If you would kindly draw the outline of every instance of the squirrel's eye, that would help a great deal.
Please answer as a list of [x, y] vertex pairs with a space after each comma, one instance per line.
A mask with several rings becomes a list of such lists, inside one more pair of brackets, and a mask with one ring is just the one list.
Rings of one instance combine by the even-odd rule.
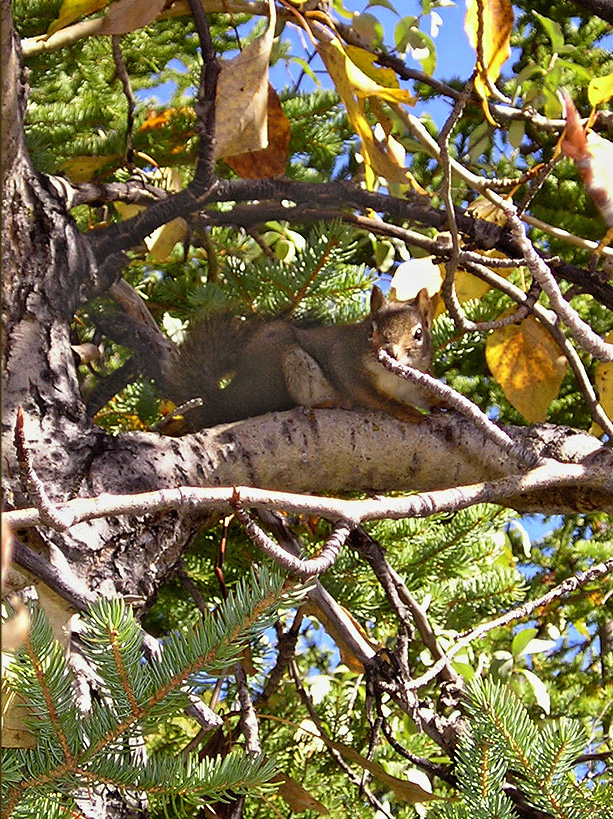
[[415, 329], [413, 336], [414, 340], [419, 341], [422, 339], [423, 335], [423, 331], [421, 327], [419, 327]]

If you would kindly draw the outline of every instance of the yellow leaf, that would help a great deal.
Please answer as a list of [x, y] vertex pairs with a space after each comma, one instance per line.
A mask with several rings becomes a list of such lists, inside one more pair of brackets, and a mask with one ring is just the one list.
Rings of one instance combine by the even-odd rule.
[[500, 206], [480, 195], [468, 206], [467, 211], [471, 216], [502, 226], [506, 225], [507, 218]]
[[270, 14], [269, 24], [265, 33], [248, 44], [238, 56], [222, 65], [217, 84], [216, 101], [216, 158], [238, 155], [251, 151], [264, 150], [268, 144], [268, 69], [276, 22], [276, 14], [274, 0], [269, 0]]
[[560, 349], [542, 325], [534, 317], [528, 317], [519, 325], [512, 325], [495, 330], [489, 337], [486, 346], [486, 358], [490, 371], [501, 386], [506, 397], [513, 406], [531, 423], [541, 422], [545, 420], [548, 406], [558, 393], [567, 368], [567, 362]]
[[89, 15], [105, 7], [109, 2], [109, 0], [64, 0], [60, 9], [58, 18], [51, 23], [46, 34], [50, 35], [59, 30], [69, 25], [81, 17]]
[[[37, 738], [33, 731], [27, 717], [32, 717], [32, 713], [26, 701], [8, 685], [5, 671], [2, 681], [2, 713], [1, 740], [3, 748], [35, 748], [37, 744]], [[13, 660], [3, 653], [2, 661], [3, 669]]]
[[[598, 392], [601, 405], [609, 418], [613, 420], [613, 363], [599, 363], [595, 370], [595, 381]], [[605, 337], [605, 341], [609, 342], [613, 342], [613, 331], [610, 331]]]
[[613, 96], [613, 74], [609, 74], [601, 77], [593, 78], [588, 85], [588, 100], [593, 108], [608, 100]]
[[115, 209], [121, 218], [124, 220], [131, 218], [146, 208], [141, 205], [126, 203], [119, 201], [114, 203]]
[[[511, 0], [466, 0], [467, 10], [464, 27], [470, 43], [477, 53], [477, 63], [478, 75], [475, 80], [475, 89], [485, 102], [490, 93], [487, 82], [495, 83], [500, 73], [501, 67], [510, 55], [510, 37], [513, 30], [514, 17]], [[484, 106], [484, 110], [490, 118], [487, 106]]]
[[78, 183], [88, 182], [95, 176], [97, 171], [119, 158], [116, 156], [77, 156], [62, 163], [61, 168], [71, 182]]
[[339, 39], [317, 32], [319, 36], [318, 51], [345, 106], [351, 124], [362, 143], [362, 154], [365, 166], [367, 184], [370, 188], [378, 176], [388, 181], [403, 184], [410, 184], [420, 192], [424, 193], [409, 171], [397, 162], [398, 145], [397, 141], [383, 128], [385, 135], [383, 139], [376, 139], [365, 114], [365, 98], [394, 100], [393, 92], [401, 92], [401, 89], [386, 88], [373, 81], [350, 60]]
[[472, 300], [480, 300], [483, 296], [491, 287], [488, 283], [480, 279], [464, 270], [458, 269], [455, 275], [455, 284], [456, 294], [460, 303]]
[[400, 89], [397, 76], [391, 68], [378, 67], [374, 65], [375, 56], [361, 48], [349, 45], [344, 47], [346, 58], [346, 66], [348, 79], [357, 97], [373, 96], [391, 102], [401, 102], [412, 105], [416, 101], [406, 89]]
[[148, 248], [152, 260], [160, 262], [167, 260], [176, 244], [184, 239], [187, 233], [187, 224], [184, 219], [179, 217], [174, 219], [158, 228], [144, 240]]

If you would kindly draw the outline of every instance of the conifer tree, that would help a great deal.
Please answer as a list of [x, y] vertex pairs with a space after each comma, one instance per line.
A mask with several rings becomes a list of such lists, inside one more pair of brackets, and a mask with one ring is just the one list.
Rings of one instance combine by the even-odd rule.
[[[447, 0], [400, 3], [101, 0], [3, 0], [3, 427], [5, 635], [8, 655], [3, 667], [3, 817], [260, 817], [265, 816], [546, 818], [610, 816], [613, 638], [611, 587], [613, 289], [609, 283], [613, 218], [610, 15], [596, 0], [557, 3], [468, 0], [465, 22], [450, 17]], [[193, 432], [164, 393], [159, 363], [204, 317], [228, 314], [239, 327], [277, 317], [306, 326], [362, 321], [373, 283], [405, 301], [426, 287], [435, 305], [433, 378], [405, 367], [399, 377], [417, 380], [445, 404], [414, 423], [360, 407], [302, 407]], [[474, 73], [445, 78], [436, 70], [440, 24], [474, 49]]]

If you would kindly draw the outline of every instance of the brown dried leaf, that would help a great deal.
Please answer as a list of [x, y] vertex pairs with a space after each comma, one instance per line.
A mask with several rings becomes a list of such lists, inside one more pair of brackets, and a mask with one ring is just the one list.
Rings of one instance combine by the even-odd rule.
[[99, 33], [107, 35], [121, 35], [134, 31], [151, 23], [155, 20], [164, 8], [165, 0], [120, 0], [111, 5], [103, 20]]
[[222, 65], [217, 84], [216, 101], [216, 159], [238, 155], [251, 151], [260, 151], [268, 146], [268, 71], [276, 21], [274, 2], [270, 2], [270, 23], [264, 34], [248, 44], [238, 56]]
[[280, 783], [277, 791], [282, 797], [293, 812], [300, 813], [307, 810], [317, 811], [321, 815], [329, 815], [328, 809], [305, 789], [294, 779], [283, 773], [277, 773], [271, 781]]
[[282, 108], [277, 93], [269, 83], [268, 90], [268, 105], [267, 124], [268, 144], [266, 148], [258, 151], [251, 151], [238, 155], [225, 157], [224, 161], [242, 178], [256, 178], [260, 179], [277, 177], [285, 172], [287, 161], [290, 136], [290, 126], [289, 121]]

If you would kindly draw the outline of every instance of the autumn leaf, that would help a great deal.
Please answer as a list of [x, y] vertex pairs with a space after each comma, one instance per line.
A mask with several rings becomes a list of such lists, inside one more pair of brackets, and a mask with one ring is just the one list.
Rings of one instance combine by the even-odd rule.
[[442, 798], [425, 789], [418, 784], [405, 779], [401, 779], [388, 774], [380, 763], [369, 759], [350, 747], [322, 736], [321, 738], [327, 746], [337, 751], [347, 760], [367, 770], [382, 784], [394, 793], [395, 797], [402, 801], [412, 804], [440, 799]]
[[[398, 162], [398, 144], [389, 130], [382, 126], [382, 137], [376, 137], [366, 116], [366, 100], [385, 100], [392, 103], [413, 101], [408, 92], [392, 85], [382, 85], [375, 77], [387, 83], [391, 82], [389, 73], [379, 74], [371, 62], [361, 55], [362, 49], [353, 52], [372, 76], [366, 73], [350, 57], [348, 52], [340, 41], [321, 26], [312, 26], [318, 40], [317, 49], [346, 108], [350, 123], [362, 142], [361, 150], [365, 166], [367, 187], [372, 188], [378, 176], [388, 181], [411, 185], [420, 192], [424, 193], [408, 169]], [[376, 115], [376, 101], [372, 108]]]
[[498, 78], [502, 66], [511, 53], [510, 40], [514, 22], [514, 15], [510, 0], [466, 0], [467, 10], [464, 27], [470, 43], [477, 53], [476, 65], [478, 74], [475, 80], [475, 89], [483, 101], [484, 112], [488, 120], [495, 125], [491, 117], [486, 101], [490, 93], [489, 85], [495, 83]]
[[[609, 418], [613, 421], [613, 363], [599, 363], [595, 369], [595, 383], [598, 391], [600, 404]], [[613, 331], [610, 331], [605, 337], [605, 341], [610, 343], [613, 342]], [[602, 430], [597, 425], [593, 425], [592, 432], [595, 434], [602, 434]]]
[[276, 13], [273, 0], [270, 0], [270, 15], [269, 24], [264, 34], [247, 45], [237, 57], [222, 64], [217, 84], [216, 101], [216, 159], [243, 154], [249, 151], [258, 151], [266, 148], [268, 144], [268, 72], [276, 22]]
[[164, 9], [165, 0], [120, 0], [111, 5], [103, 20], [99, 33], [107, 35], [122, 35], [136, 30], [152, 23]]
[[392, 69], [380, 67], [374, 65], [375, 56], [361, 48], [349, 45], [343, 47], [346, 56], [345, 65], [348, 80], [358, 98], [373, 97], [390, 102], [403, 103], [413, 105], [415, 101], [414, 97], [405, 89], [400, 88], [397, 76]]
[[91, 14], [107, 6], [110, 0], [64, 0], [60, 9], [58, 17], [50, 25], [46, 34], [51, 35], [57, 31], [66, 27], [80, 18]]
[[613, 73], [608, 75], [591, 79], [588, 88], [588, 99], [593, 108], [609, 100], [613, 95]]
[[184, 240], [187, 234], [187, 223], [183, 218], [179, 217], [163, 225], [158, 228], [144, 240], [149, 251], [150, 257], [153, 261], [161, 262], [166, 261], [169, 257], [176, 244]]
[[558, 393], [567, 368], [567, 362], [561, 350], [543, 326], [534, 317], [529, 317], [519, 324], [500, 328], [491, 333], [486, 344], [486, 360], [491, 373], [501, 386], [507, 399], [531, 424], [545, 421], [548, 406]]
[[267, 147], [259, 151], [250, 151], [234, 156], [225, 156], [224, 161], [242, 178], [257, 178], [261, 179], [277, 177], [285, 172], [287, 162], [290, 136], [290, 123], [281, 106], [277, 93], [269, 83], [268, 90], [267, 131], [268, 139]]
[[315, 811], [321, 815], [329, 815], [329, 810], [301, 785], [296, 780], [284, 773], [278, 773], [273, 777], [271, 781], [279, 784], [277, 792], [283, 798], [290, 808], [292, 812], [301, 813], [308, 810]]
[[62, 163], [61, 169], [72, 183], [82, 183], [91, 181], [96, 176], [98, 171], [114, 162], [118, 162], [121, 158], [118, 155], [114, 156], [76, 156]]
[[577, 110], [570, 96], [564, 92], [564, 104], [566, 115], [566, 126], [560, 143], [562, 151], [573, 159], [583, 179], [587, 191], [599, 209], [607, 225], [613, 228], [613, 143], [592, 131], [586, 135]]

